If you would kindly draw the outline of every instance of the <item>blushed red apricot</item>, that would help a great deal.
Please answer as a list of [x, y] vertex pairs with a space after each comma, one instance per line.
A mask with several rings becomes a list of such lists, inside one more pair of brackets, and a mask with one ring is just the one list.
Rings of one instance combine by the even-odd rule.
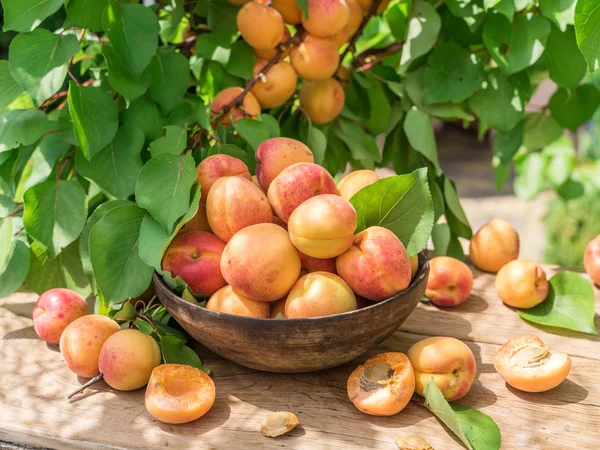
[[89, 314], [89, 308], [82, 297], [74, 291], [63, 288], [55, 288], [44, 292], [38, 299], [32, 313], [34, 330], [41, 339], [52, 344], [58, 344], [61, 336], [66, 327], [72, 322], [78, 318], [83, 316]]
[[[279, 46], [285, 43], [291, 39], [291, 35], [288, 29], [285, 27], [283, 36], [277, 47], [266, 49], [253, 49], [254, 54], [260, 59], [269, 61], [274, 58], [279, 51]], [[288, 47], [282, 55], [280, 61], [289, 56], [292, 47]]]
[[252, 47], [258, 49], [267, 49], [274, 48], [282, 39], [285, 27], [282, 16], [278, 11], [271, 7], [257, 2], [251, 2], [244, 5], [238, 12], [236, 19], [237, 25], [240, 32], [245, 41]]
[[519, 252], [519, 236], [516, 230], [507, 221], [500, 219], [493, 219], [484, 225], [473, 235], [470, 245], [470, 256], [471, 260], [476, 267], [483, 271], [494, 273], [498, 272], [504, 265], [513, 260], [518, 258]]
[[396, 414], [404, 409], [415, 391], [415, 379], [413, 369], [407, 356], [398, 352], [390, 352], [377, 355], [371, 358], [354, 370], [347, 381], [347, 392], [349, 398], [357, 409], [364, 413], [377, 416], [390, 416]]
[[257, 187], [266, 195], [266, 191], [261, 185], [258, 180], [257, 176], [256, 175], [252, 175], [252, 183]]
[[541, 339], [534, 335], [523, 335], [512, 339], [502, 346], [495, 357], [494, 366], [503, 379], [514, 388], [527, 392], [543, 392], [558, 386], [568, 376], [571, 366], [571, 361], [568, 355], [549, 350]]
[[345, 100], [345, 95], [343, 87], [337, 80], [331, 78], [326, 80], [318, 82], [305, 82], [300, 86], [299, 94], [300, 106], [313, 123], [318, 125], [330, 122], [339, 116], [344, 106]]
[[215, 120], [217, 116], [220, 123], [226, 127], [230, 126], [232, 121], [235, 122], [245, 117], [255, 117], [261, 113], [261, 108], [259, 102], [251, 92], [247, 92], [244, 97], [241, 108], [237, 106], [231, 109], [225, 113], [221, 114], [222, 110], [243, 92], [243, 88], [239, 87], [228, 87], [219, 92], [212, 101], [211, 106], [211, 120]]
[[287, 231], [288, 231], [288, 226], [286, 222], [285, 222], [277, 216], [275, 214], [273, 217], [273, 223], [281, 227]]
[[153, 369], [145, 394], [145, 406], [151, 416], [160, 421], [171, 424], [180, 424], [190, 422], [203, 416], [210, 410], [214, 403], [216, 395], [216, 391], [214, 383], [208, 375], [199, 369], [187, 365], [175, 364], [163, 364]]
[[256, 175], [262, 187], [267, 190], [274, 179], [285, 169], [295, 163], [314, 163], [313, 152], [303, 143], [294, 139], [283, 137], [274, 137], [266, 140], [258, 146], [255, 154], [257, 163], [256, 168]]
[[[263, 108], [271, 108], [279, 106], [292, 96], [295, 90], [297, 82], [297, 76], [295, 70], [288, 62], [280, 61], [274, 65], [265, 73], [261, 77], [257, 83], [250, 90], [255, 96]], [[253, 72], [255, 77], [262, 71], [269, 61], [263, 60], [259, 60], [254, 63]]]
[[302, 15], [302, 23], [304, 27], [311, 35], [319, 37], [326, 37], [331, 36], [340, 31], [348, 23], [350, 12], [348, 5], [345, 0], [308, 0], [308, 17]]
[[[253, 180], [246, 164], [237, 158], [223, 154], [211, 155], [205, 159], [198, 165], [197, 170], [198, 175], [197, 180], [201, 188], [201, 205], [205, 205], [211, 187], [219, 178], [227, 176], [240, 176], [248, 180]], [[197, 230], [200, 231], [207, 231], [205, 230]]]
[[463, 262], [455, 258], [444, 256], [440, 256], [434, 258], [429, 261], [430, 267], [430, 272], [427, 285], [426, 296], [435, 304], [439, 306], [455, 306], [464, 302], [470, 294], [473, 286], [473, 274], [470, 268]]
[[283, 319], [287, 318], [285, 314], [285, 306], [287, 298], [288, 297], [285, 297], [281, 299], [270, 303], [270, 318], [275, 319], [279, 316], [279, 318]]
[[302, 19], [302, 11], [297, 4], [295, 0], [272, 0], [271, 6], [279, 12], [286, 24], [296, 25], [301, 23]]
[[523, 260], [513, 260], [502, 267], [498, 273], [495, 282], [496, 289], [499, 296], [505, 304], [517, 308], [531, 308], [544, 301], [548, 295], [549, 287], [545, 272], [541, 266], [531, 261]]
[[305, 254], [300, 251], [301, 268], [306, 270], [308, 273], [320, 271], [328, 272], [337, 275], [336, 262], [336, 258], [327, 258], [325, 259], [312, 257]]
[[351, 197], [363, 188], [379, 180], [380, 178], [378, 174], [370, 170], [357, 170], [352, 172], [351, 172], [343, 178], [338, 184], [338, 191], [339, 195], [349, 201]]
[[206, 305], [206, 308], [213, 311], [246, 317], [265, 318], [269, 318], [269, 303], [252, 300], [235, 291], [232, 287], [228, 285], [222, 288], [211, 296]]
[[306, 35], [301, 43], [290, 51], [290, 60], [293, 67], [301, 78], [308, 81], [323, 81], [328, 79], [334, 75], [339, 65], [339, 59], [338, 48], [331, 40], [316, 37], [310, 35]]
[[600, 235], [588, 243], [585, 250], [584, 259], [584, 264], [586, 271], [595, 284], [600, 286]]
[[476, 374], [476, 362], [473, 354], [469, 347], [457, 339], [449, 337], [430, 337], [416, 343], [408, 350], [408, 357], [414, 369], [415, 379], [415, 390], [418, 394], [423, 395], [424, 389], [432, 378], [446, 400], [455, 401], [465, 396], [470, 389]]

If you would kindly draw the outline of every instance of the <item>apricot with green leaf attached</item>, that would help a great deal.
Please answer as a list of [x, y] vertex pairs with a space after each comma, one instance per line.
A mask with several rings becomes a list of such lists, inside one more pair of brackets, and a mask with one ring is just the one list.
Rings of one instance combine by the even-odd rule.
[[361, 189], [379, 180], [380, 178], [378, 174], [371, 170], [358, 170], [351, 172], [343, 178], [338, 184], [338, 189], [339, 195], [348, 200]]

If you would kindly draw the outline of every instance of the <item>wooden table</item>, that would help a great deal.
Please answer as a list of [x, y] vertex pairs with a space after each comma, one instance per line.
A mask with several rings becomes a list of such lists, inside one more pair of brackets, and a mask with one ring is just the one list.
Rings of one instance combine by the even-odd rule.
[[[394, 335], [368, 354], [350, 364], [324, 372], [292, 375], [262, 373], [230, 363], [203, 349], [198, 349], [202, 358], [213, 370], [217, 393], [216, 404], [206, 416], [192, 423], [176, 426], [158, 423], [147, 413], [143, 402], [144, 390], [126, 393], [114, 391], [102, 382], [69, 402], [65, 398], [66, 393], [79, 386], [82, 381], [67, 370], [57, 349], [39, 340], [32, 327], [31, 312], [37, 296], [20, 292], [0, 301], [0, 441], [58, 449], [120, 449], [125, 448], [196, 449], [394, 449], [397, 435], [422, 434], [439, 450], [462, 449], [427, 409], [412, 403], [398, 415], [388, 418], [367, 416], [357, 411], [346, 397], [346, 379], [355, 366], [376, 353], [388, 351], [406, 352], [411, 344], [428, 336], [442, 335], [455, 337], [466, 342], [475, 354], [478, 366], [477, 377], [472, 389], [462, 402], [483, 411], [494, 419], [501, 429], [504, 449], [600, 449], [600, 337], [566, 332], [561, 336], [537, 328], [521, 320], [515, 312], [502, 304], [495, 292], [493, 276], [475, 271], [475, 287], [467, 302], [453, 309], [439, 309], [430, 305], [421, 304]], [[494, 370], [493, 359], [500, 346], [512, 337], [526, 333], [536, 333], [552, 348], [572, 355], [572, 370], [567, 380], [554, 390], [539, 394], [524, 393], [507, 386]], [[296, 413], [302, 425], [288, 435], [275, 439], [261, 437], [259, 423], [268, 412], [287, 409]], [[600, 328], [600, 291], [596, 288], [596, 327]]]

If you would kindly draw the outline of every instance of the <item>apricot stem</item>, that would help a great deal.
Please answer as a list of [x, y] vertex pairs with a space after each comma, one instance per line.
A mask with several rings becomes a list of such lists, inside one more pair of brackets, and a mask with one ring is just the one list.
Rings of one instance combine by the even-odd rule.
[[103, 379], [104, 375], [101, 372], [100, 374], [91, 379], [79, 388], [68, 395], [67, 398], [68, 399], [72, 398], [75, 395], [82, 392], [88, 387], [98, 382]]

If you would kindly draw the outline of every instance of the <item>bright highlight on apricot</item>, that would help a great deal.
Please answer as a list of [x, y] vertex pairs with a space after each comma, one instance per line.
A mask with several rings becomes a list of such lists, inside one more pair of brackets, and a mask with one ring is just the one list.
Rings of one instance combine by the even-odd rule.
[[405, 354], [397, 352], [390, 352], [377, 355], [371, 358], [354, 370], [348, 379], [347, 386], [348, 397], [359, 411], [368, 414], [378, 416], [390, 416], [396, 414], [406, 407], [415, 390], [415, 379], [412, 365]]
[[517, 308], [521, 308], [525, 309], [534, 307], [545, 300], [549, 291], [549, 286], [545, 271], [540, 265], [528, 260], [515, 260], [508, 263], [500, 269], [496, 278], [495, 285], [499, 296], [505, 304]]
[[524, 392], [544, 392], [557, 386], [568, 377], [571, 366], [571, 358], [564, 353], [554, 352], [547, 348], [543, 341], [535, 335], [523, 335], [512, 339], [502, 346], [495, 357], [494, 366], [502, 378], [511, 386]]
[[214, 382], [207, 374], [200, 370], [191, 366], [176, 364], [163, 364], [153, 370], [145, 393], [145, 406], [149, 413], [156, 419], [169, 424], [180, 424], [190, 422], [199, 418], [206, 414], [214, 404], [216, 393]]

